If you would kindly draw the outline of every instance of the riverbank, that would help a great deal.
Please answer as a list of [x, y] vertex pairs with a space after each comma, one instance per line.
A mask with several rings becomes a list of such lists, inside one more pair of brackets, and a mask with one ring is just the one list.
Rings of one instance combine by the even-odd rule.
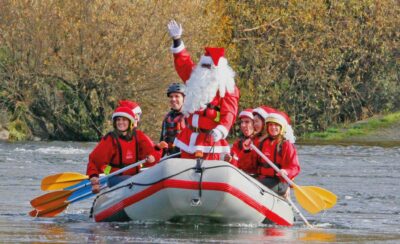
[[[329, 128], [323, 132], [313, 132], [297, 138], [297, 144], [310, 145], [326, 145], [330, 144], [341, 145], [357, 145], [380, 146], [388, 147], [395, 146], [400, 146], [400, 112], [383, 115], [377, 115], [370, 118], [353, 123], [345, 124]], [[10, 137], [10, 133], [5, 126], [0, 126], [0, 141], [8, 141]], [[35, 141], [41, 140], [39, 138], [35, 137]]]
[[329, 128], [323, 132], [314, 132], [306, 135], [297, 141], [301, 144], [336, 144], [353, 145], [386, 146], [400, 146], [400, 112], [383, 115], [376, 115], [370, 118], [352, 123]]

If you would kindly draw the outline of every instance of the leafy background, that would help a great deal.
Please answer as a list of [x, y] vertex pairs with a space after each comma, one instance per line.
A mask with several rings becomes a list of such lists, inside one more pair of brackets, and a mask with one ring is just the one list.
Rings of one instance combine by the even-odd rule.
[[281, 1], [259, 0], [235, 1], [195, 0], [180, 2], [167, 0], [163, 1], [95, 0], [88, 1], [72, 0], [68, 1], [54, 0], [42, 1], [2, 0], [0, 7], [0, 124], [8, 129], [12, 140], [22, 140], [35, 138], [65, 140], [98, 140], [99, 136], [109, 130], [111, 114], [119, 99], [131, 99], [139, 102], [144, 112], [140, 127], [154, 139], [158, 138], [162, 117], [169, 110], [165, 92], [168, 84], [180, 80], [174, 71], [172, 55], [169, 50], [171, 42], [166, 30], [166, 25], [171, 18], [183, 23], [185, 44], [196, 61], [202, 55], [204, 46], [222, 46], [226, 48], [226, 56], [237, 73], [237, 84], [241, 90], [240, 108], [255, 107], [264, 104], [281, 109], [290, 114], [297, 136], [312, 131], [322, 131], [332, 125], [364, 119], [373, 115], [397, 110], [400, 104], [399, 53], [400, 2], [395, 0], [329, 1]]

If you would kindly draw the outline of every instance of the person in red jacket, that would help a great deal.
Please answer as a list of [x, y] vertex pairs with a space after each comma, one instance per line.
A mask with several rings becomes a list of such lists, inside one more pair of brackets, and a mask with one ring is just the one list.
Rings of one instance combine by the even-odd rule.
[[242, 160], [247, 158], [244, 154], [250, 153], [250, 150], [245, 150], [243, 146], [243, 142], [247, 139], [251, 138], [254, 133], [253, 120], [254, 118], [253, 113], [253, 109], [249, 108], [239, 113], [240, 127], [240, 131], [242, 132], [242, 136], [233, 143], [230, 154], [226, 154], [224, 160], [232, 164], [246, 172], [247, 172], [247, 167], [246, 169], [247, 163]]
[[224, 56], [224, 48], [209, 47], [205, 48], [205, 54], [201, 57], [198, 65], [195, 65], [185, 47], [181, 38], [183, 27], [174, 21], [170, 21], [168, 25], [168, 30], [170, 35], [173, 39], [173, 45], [171, 49], [173, 53], [175, 68], [179, 76], [186, 83], [185, 94], [185, 100], [182, 108], [182, 112], [187, 119], [187, 127], [182, 130], [175, 140], [174, 144], [182, 150], [181, 158], [197, 158], [202, 156], [206, 159], [220, 159], [221, 155], [230, 153], [230, 147], [226, 139], [230, 129], [235, 121], [238, 109], [239, 91], [235, 84], [234, 77], [235, 73], [228, 64], [227, 60]]
[[253, 152], [249, 149], [250, 142], [259, 147], [261, 137], [262, 139], [266, 132], [264, 131], [265, 125], [264, 127], [266, 116], [267, 118], [268, 114], [275, 111], [275, 109], [265, 106], [261, 106], [252, 110], [253, 122], [253, 135], [245, 139], [242, 143], [243, 148], [241, 152], [245, 152], [240, 155], [240, 163], [239, 167], [244, 171], [254, 177], [258, 177], [257, 155]]
[[[290, 119], [286, 113], [277, 110], [268, 114], [265, 119], [266, 125], [266, 134], [260, 138], [260, 144], [257, 146], [260, 147], [263, 154], [267, 156], [270, 160], [280, 168], [281, 172], [286, 175], [291, 179], [292, 179], [298, 175], [300, 171], [300, 167], [296, 149], [294, 145], [295, 139], [292, 128], [290, 125]], [[281, 176], [279, 173], [275, 172], [273, 168], [268, 165], [261, 157], [257, 155], [256, 164], [257, 162], [258, 176], [258, 180], [263, 184], [281, 196], [288, 197], [289, 193], [289, 186]]]
[[[100, 191], [99, 174], [103, 173], [108, 174], [120, 169], [126, 166], [137, 162], [146, 158], [145, 166], [153, 166], [160, 158], [160, 154], [155, 151], [153, 143], [148, 136], [136, 128], [139, 118], [139, 112], [140, 108], [136, 103], [129, 101], [121, 101], [120, 106], [115, 109], [112, 116], [114, 130], [105, 135], [90, 154], [87, 166], [87, 174], [92, 185], [92, 192], [97, 193]], [[140, 166], [126, 171], [120, 175], [111, 177], [108, 182], [108, 186], [110, 187], [138, 173], [140, 169]]]

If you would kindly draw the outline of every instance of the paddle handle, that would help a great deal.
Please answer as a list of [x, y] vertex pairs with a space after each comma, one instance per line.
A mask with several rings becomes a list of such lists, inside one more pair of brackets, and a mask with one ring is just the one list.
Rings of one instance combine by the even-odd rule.
[[250, 147], [260, 156], [277, 172], [284, 178], [287, 183], [293, 187], [297, 186], [296, 185], [293, 181], [289, 179], [289, 178], [286, 174], [282, 174], [280, 169], [265, 155], [253, 144], [250, 144]]

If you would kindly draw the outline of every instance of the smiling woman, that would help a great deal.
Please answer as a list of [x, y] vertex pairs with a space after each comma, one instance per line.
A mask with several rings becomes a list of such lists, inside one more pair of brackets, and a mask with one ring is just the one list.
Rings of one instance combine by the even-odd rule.
[[123, 135], [127, 135], [128, 130], [131, 123], [129, 119], [124, 117], [117, 117], [115, 120], [115, 122], [117, 130], [121, 131]]
[[[161, 153], [155, 150], [155, 146], [149, 137], [136, 128], [140, 118], [141, 110], [139, 106], [134, 102], [128, 100], [124, 100], [119, 102], [120, 106], [115, 109], [112, 116], [114, 130], [105, 135], [95, 148], [89, 155], [89, 161], [87, 165], [87, 174], [92, 185], [92, 193], [98, 193], [101, 189], [101, 183], [98, 175], [103, 173], [107, 175], [120, 169], [133, 164], [141, 160], [145, 160], [144, 166], [149, 167], [154, 165], [160, 159]], [[138, 173], [142, 165], [123, 172], [122, 175], [113, 176], [108, 179], [108, 186], [110, 187]]]

